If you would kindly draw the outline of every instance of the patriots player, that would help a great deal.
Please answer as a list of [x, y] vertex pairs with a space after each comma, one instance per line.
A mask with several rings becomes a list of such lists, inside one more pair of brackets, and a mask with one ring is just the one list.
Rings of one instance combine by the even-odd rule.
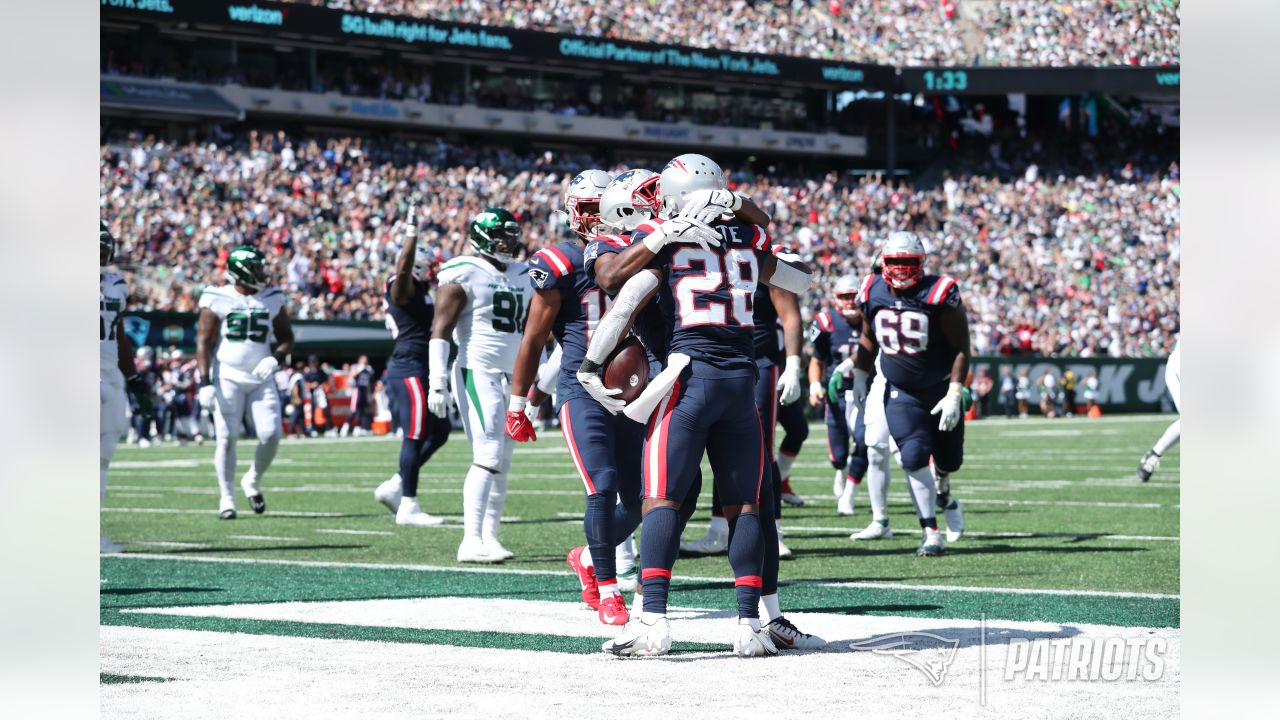
[[[1180, 418], [1171, 423], [1154, 446], [1142, 458], [1138, 467], [1137, 476], [1143, 482], [1147, 482], [1157, 469], [1164, 453], [1180, 440]], [[1180, 411], [1180, 339], [1167, 359], [1165, 371], [1166, 387], [1176, 409]]]
[[634, 531], [640, 520], [640, 456], [643, 427], [629, 418], [606, 411], [576, 380], [573, 373], [584, 357], [591, 333], [608, 308], [609, 299], [584, 272], [583, 247], [595, 234], [600, 221], [600, 201], [612, 178], [601, 170], [591, 169], [576, 175], [566, 191], [564, 206], [576, 240], [561, 242], [538, 251], [530, 259], [528, 273], [534, 291], [522, 342], [516, 360], [506, 421], [506, 434], [517, 442], [536, 441], [536, 433], [526, 413], [527, 395], [536, 376], [537, 365], [548, 334], [553, 334], [562, 351], [556, 396], [563, 437], [587, 492], [584, 530], [588, 545], [571, 550], [566, 561], [579, 577], [584, 601], [598, 611], [599, 620], [606, 625], [626, 625], [629, 615], [617, 583], [614, 549]]
[[[447, 417], [451, 391], [472, 448], [472, 462], [464, 482], [464, 536], [457, 553], [458, 562], [495, 563], [515, 556], [501, 544], [498, 535], [514, 445], [506, 435], [502, 422], [510, 389], [510, 375], [522, 335], [530, 296], [525, 265], [513, 261], [520, 248], [521, 227], [513, 214], [503, 208], [491, 207], [478, 214], [470, 224], [469, 239], [475, 255], [455, 257], [440, 269], [432, 334], [428, 349], [428, 410], [437, 417]], [[457, 359], [451, 363], [451, 339], [457, 347]]]
[[[862, 318], [856, 302], [859, 285], [857, 276], [845, 275], [837, 279], [833, 290], [835, 313], [825, 310], [817, 314], [808, 334], [814, 348], [809, 368], [811, 406], [824, 408], [829, 459], [834, 469], [833, 495], [838, 498], [837, 515], [853, 516], [855, 498], [867, 466], [866, 446], [857, 433], [857, 410], [848, 409], [840, 388], [840, 375], [832, 369], [843, 360], [852, 357], [862, 330]], [[850, 453], [850, 440], [854, 447]]]
[[[649, 419], [644, 448], [644, 512], [641, 554], [644, 608], [641, 618], [601, 648], [616, 655], [661, 655], [669, 651], [671, 638], [666, 615], [667, 596], [681, 528], [679, 508], [687, 498], [703, 453], [707, 452], [731, 527], [729, 555], [739, 602], [739, 629], [733, 644], [739, 656], [775, 655], [778, 650], [758, 620], [764, 552], [760, 507], [766, 456], [762, 428], [752, 399], [757, 374], [753, 353], [754, 321], [750, 301], [760, 280], [798, 293], [811, 278], [807, 267], [776, 260], [764, 228], [735, 219], [724, 220], [742, 201], [725, 189], [720, 168], [708, 158], [688, 153], [671, 161], [659, 182], [664, 211], [677, 216], [702, 183], [710, 181], [715, 188], [699, 195], [703, 204], [697, 212], [633, 231], [630, 248], [615, 263], [626, 263], [628, 254], [654, 269], [634, 276], [640, 302], [625, 287], [610, 314], [627, 324], [634, 309], [658, 292], [674, 306], [668, 366], [631, 406], [645, 407], [658, 401]], [[719, 237], [705, 238], [704, 212]]]
[[[116, 242], [105, 221], [100, 221], [100, 329], [100, 507], [105, 497], [109, 466], [121, 437], [129, 429], [125, 410], [129, 403], [125, 391], [139, 395], [151, 392], [140, 377], [135, 365], [133, 341], [121, 329], [122, 315], [126, 307], [129, 292], [126, 281], [119, 275], [104, 269], [114, 261]], [[117, 553], [123, 551], [124, 547], [111, 541], [105, 534], [100, 533], [100, 553]]]
[[[919, 237], [909, 232], [891, 232], [881, 254], [883, 264], [881, 274], [868, 275], [858, 295], [862, 319], [862, 333], [854, 361], [852, 394], [855, 405], [863, 409], [869, 391], [867, 381], [878, 352], [889, 390], [885, 408], [888, 429], [897, 445], [923, 531], [923, 538], [917, 554], [925, 557], [943, 555], [944, 547], [935, 516], [935, 501], [945, 509], [960, 510], [958, 502], [949, 498], [949, 477], [963, 462], [963, 382], [969, 370], [970, 344], [967, 320], [957, 284], [951, 277], [924, 274], [925, 249]], [[930, 416], [939, 415], [936, 424]]]
[[291, 352], [295, 342], [283, 291], [268, 284], [266, 260], [260, 249], [241, 245], [230, 252], [225, 266], [230, 285], [206, 287], [200, 298], [197, 331], [197, 361], [202, 383], [197, 395], [202, 408], [214, 408], [216, 444], [215, 463], [220, 492], [219, 518], [234, 519], [236, 514], [233, 480], [236, 467], [236, 442], [246, 411], [251, 413], [258, 440], [252, 465], [241, 479], [241, 486], [255, 514], [266, 511], [260, 481], [276, 455], [282, 430], [279, 396], [274, 383], [274, 373]]
[[399, 472], [378, 486], [373, 495], [396, 515], [396, 524], [416, 526], [439, 526], [444, 519], [423, 512], [418, 501], [418, 488], [421, 467], [447, 442], [451, 428], [450, 418], [433, 414], [427, 407], [426, 392], [428, 385], [428, 353], [435, 308], [430, 292], [437, 273], [434, 251], [416, 241], [415, 208], [411, 204], [404, 228], [404, 240], [396, 262], [395, 273], [387, 280], [384, 299], [387, 325], [394, 339], [394, 348], [387, 365], [385, 388], [391, 403], [399, 415], [399, 425], [404, 431], [399, 457]]

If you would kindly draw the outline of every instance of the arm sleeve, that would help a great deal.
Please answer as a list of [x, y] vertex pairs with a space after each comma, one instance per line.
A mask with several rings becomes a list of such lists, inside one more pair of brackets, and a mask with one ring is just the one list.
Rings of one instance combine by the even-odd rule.
[[642, 301], [658, 286], [658, 279], [650, 272], [641, 272], [629, 279], [618, 293], [611, 308], [599, 322], [592, 336], [585, 359], [601, 365], [621, 340], [624, 332], [631, 323], [632, 317], [638, 310]]
[[539, 391], [549, 395], [554, 392], [562, 361], [562, 347], [558, 344], [546, 362], [539, 366], [537, 373], [536, 386]]

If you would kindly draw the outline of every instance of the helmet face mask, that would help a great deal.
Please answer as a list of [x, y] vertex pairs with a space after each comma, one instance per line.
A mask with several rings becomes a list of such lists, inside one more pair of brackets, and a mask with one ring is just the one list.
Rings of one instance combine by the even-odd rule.
[[608, 173], [597, 169], [588, 169], [574, 177], [567, 188], [563, 201], [563, 211], [568, 215], [568, 227], [582, 239], [594, 236], [601, 221], [601, 200], [606, 189], [613, 179]]
[[660, 184], [662, 214], [669, 218], [678, 214], [683, 207], [687, 195], [698, 190], [712, 190], [725, 189], [727, 185], [721, 167], [708, 157], [694, 153], [687, 153], [672, 159], [662, 170]]
[[413, 269], [415, 274], [424, 281], [429, 281], [433, 279], [437, 273], [439, 264], [433, 249], [425, 245], [420, 244], [415, 247], [415, 256]]
[[104, 266], [113, 262], [115, 257], [116, 243], [105, 221], [100, 221], [100, 266]]
[[472, 221], [469, 234], [471, 245], [477, 253], [505, 261], [512, 259], [519, 249], [522, 232], [520, 225], [512, 213], [502, 208], [490, 207], [481, 213]]
[[266, 285], [268, 281], [265, 256], [257, 248], [250, 246], [240, 246], [230, 252], [227, 262], [227, 273], [230, 279], [237, 284], [243, 285], [255, 291]]
[[833, 289], [834, 304], [837, 311], [844, 315], [853, 314], [857, 309], [857, 297], [860, 289], [858, 277], [851, 275], [844, 275], [837, 279]]
[[601, 225], [617, 231], [628, 231], [633, 230], [642, 223], [656, 215], [659, 203], [657, 192], [659, 176], [651, 171], [640, 169], [633, 169], [620, 174], [605, 189], [600, 202], [600, 219]]
[[913, 232], [895, 232], [890, 234], [881, 256], [882, 262], [882, 276], [892, 288], [904, 290], [913, 287], [923, 279], [923, 265], [925, 254], [923, 243]]

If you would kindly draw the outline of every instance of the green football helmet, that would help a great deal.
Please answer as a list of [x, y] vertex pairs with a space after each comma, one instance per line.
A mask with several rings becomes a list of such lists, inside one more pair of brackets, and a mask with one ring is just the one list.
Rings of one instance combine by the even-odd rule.
[[115, 240], [104, 220], [100, 220], [100, 265], [108, 265], [114, 260], [115, 252]]
[[513, 214], [503, 208], [491, 207], [486, 209], [474, 218], [470, 226], [469, 237], [471, 245], [477, 253], [503, 260], [511, 260], [520, 246], [521, 228]]
[[254, 247], [245, 245], [236, 248], [230, 252], [227, 261], [227, 273], [231, 281], [245, 285], [256, 290], [264, 286], [268, 281], [266, 269], [266, 259], [262, 252]]

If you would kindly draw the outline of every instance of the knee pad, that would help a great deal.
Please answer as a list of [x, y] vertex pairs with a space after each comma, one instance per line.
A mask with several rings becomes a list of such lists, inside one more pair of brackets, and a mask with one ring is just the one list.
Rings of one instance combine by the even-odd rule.
[[495, 474], [503, 469], [503, 452], [502, 443], [497, 440], [478, 438], [473, 444], [473, 464], [488, 469]]
[[903, 468], [909, 472], [917, 470], [928, 466], [931, 453], [928, 443], [916, 438], [909, 438], [902, 443], [899, 448], [901, 456], [900, 462]]

